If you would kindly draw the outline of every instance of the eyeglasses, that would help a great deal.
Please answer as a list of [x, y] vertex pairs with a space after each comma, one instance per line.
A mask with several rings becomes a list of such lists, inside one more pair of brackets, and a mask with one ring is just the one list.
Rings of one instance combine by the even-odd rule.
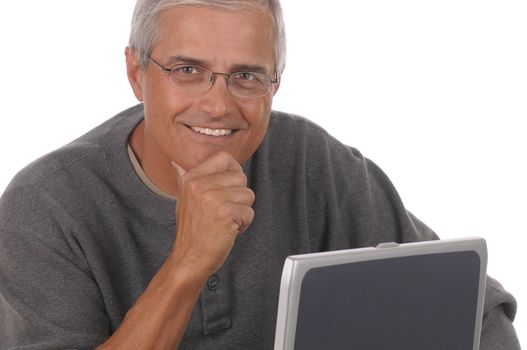
[[278, 78], [272, 79], [265, 74], [260, 72], [242, 71], [230, 73], [231, 74], [214, 72], [208, 68], [197, 64], [176, 64], [170, 68], [166, 68], [149, 56], [147, 56], [156, 66], [166, 72], [170, 73], [170, 76], [176, 87], [186, 93], [197, 95], [204, 93], [214, 84], [217, 75], [224, 76], [228, 87], [232, 94], [237, 97], [250, 99], [262, 97], [270, 92], [272, 84], [278, 83]]

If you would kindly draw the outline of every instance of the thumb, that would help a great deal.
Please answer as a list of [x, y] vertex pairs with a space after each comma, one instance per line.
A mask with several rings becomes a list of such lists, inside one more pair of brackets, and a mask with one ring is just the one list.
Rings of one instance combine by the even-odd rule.
[[175, 162], [173, 161], [171, 161], [171, 164], [176, 170], [177, 171], [180, 178], [184, 176], [186, 172], [182, 167]]
[[171, 161], [171, 165], [174, 167], [178, 174], [177, 179], [176, 178], [178, 189], [176, 190], [180, 193], [177, 193], [177, 196], [181, 196], [182, 186], [183, 185], [182, 180], [183, 176], [186, 174], [186, 170], [183, 169], [180, 165], [173, 161]]

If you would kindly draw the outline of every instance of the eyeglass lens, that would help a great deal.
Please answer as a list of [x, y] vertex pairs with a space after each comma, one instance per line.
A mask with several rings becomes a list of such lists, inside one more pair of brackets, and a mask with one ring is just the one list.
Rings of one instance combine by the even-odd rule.
[[214, 82], [219, 74], [228, 77], [227, 83], [231, 92], [240, 97], [254, 98], [261, 97], [268, 93], [271, 85], [271, 81], [269, 77], [262, 73], [254, 72], [236, 72], [229, 75], [222, 73], [214, 73], [208, 68], [197, 65], [177, 65], [171, 68], [171, 77], [175, 84], [186, 92], [195, 94], [207, 91]]

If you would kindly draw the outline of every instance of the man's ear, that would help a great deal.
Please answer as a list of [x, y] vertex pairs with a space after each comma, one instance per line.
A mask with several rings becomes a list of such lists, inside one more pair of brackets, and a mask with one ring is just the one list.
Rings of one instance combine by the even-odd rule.
[[128, 79], [135, 95], [138, 100], [142, 102], [143, 100], [142, 82], [143, 72], [140, 67], [140, 63], [136, 53], [132, 48], [126, 47], [125, 51], [127, 71]]
[[276, 94], [279, 89], [281, 81], [281, 78], [275, 85], [274, 83], [274, 87], [273, 96]]
[[283, 73], [283, 68], [282, 70], [278, 76], [277, 75], [278, 81], [276, 84], [272, 84], [274, 85], [273, 96], [278, 92], [281, 82], [281, 77]]

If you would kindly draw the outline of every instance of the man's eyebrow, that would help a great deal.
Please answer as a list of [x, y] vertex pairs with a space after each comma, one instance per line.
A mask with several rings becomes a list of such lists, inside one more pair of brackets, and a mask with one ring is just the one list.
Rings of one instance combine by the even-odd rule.
[[182, 55], [179, 55], [175, 56], [170, 56], [167, 62], [167, 65], [171, 66], [177, 64], [193, 64], [205, 66], [208, 66], [209, 62], [200, 59]]
[[[206, 67], [210, 67], [211, 63], [208, 61], [188, 56], [180, 55], [170, 56], [166, 64], [170, 67], [177, 64], [191, 64], [200, 65]], [[230, 72], [244, 71], [248, 71], [262, 73], [267, 75], [272, 74], [265, 67], [260, 65], [244, 64], [235, 64], [229, 68]]]
[[231, 67], [232, 72], [239, 71], [248, 71], [252, 72], [261, 73], [268, 75], [271, 73], [264, 67], [259, 65], [238, 64], [237, 64]]

